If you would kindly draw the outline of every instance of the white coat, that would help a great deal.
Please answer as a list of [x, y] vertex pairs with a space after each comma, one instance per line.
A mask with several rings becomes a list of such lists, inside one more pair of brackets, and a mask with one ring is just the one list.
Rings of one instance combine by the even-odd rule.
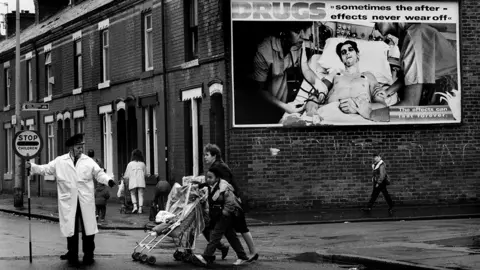
[[101, 183], [107, 185], [110, 178], [98, 165], [93, 159], [83, 154], [79, 157], [75, 167], [72, 159], [68, 153], [58, 157], [47, 164], [41, 165], [31, 164], [31, 173], [43, 175], [55, 175], [57, 183], [58, 199], [58, 208], [61, 231], [64, 237], [70, 237], [74, 235], [75, 222], [75, 218], [77, 207], [77, 202], [79, 201], [83, 220], [84, 222], [86, 235], [92, 235], [98, 233], [98, 229], [95, 214], [94, 179]]

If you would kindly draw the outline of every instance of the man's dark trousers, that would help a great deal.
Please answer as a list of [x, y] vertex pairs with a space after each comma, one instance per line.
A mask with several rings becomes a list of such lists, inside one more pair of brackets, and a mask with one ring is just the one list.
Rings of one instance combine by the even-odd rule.
[[367, 207], [372, 208], [380, 192], [382, 192], [384, 197], [386, 201], [389, 206], [389, 208], [393, 208], [394, 204], [387, 190], [386, 184], [384, 180], [383, 182], [378, 185], [378, 187], [375, 187], [376, 183], [373, 184], [373, 189], [370, 200]]
[[87, 236], [85, 234], [85, 230], [82, 216], [81, 211], [80, 202], [77, 202], [77, 209], [75, 218], [75, 222], [74, 235], [70, 237], [67, 237], [67, 247], [69, 256], [69, 260], [73, 260], [78, 259], [78, 247], [79, 245], [78, 241], [79, 229], [80, 221], [82, 226], [82, 239], [83, 245], [84, 261], [93, 259], [95, 246], [94, 240], [95, 234]]

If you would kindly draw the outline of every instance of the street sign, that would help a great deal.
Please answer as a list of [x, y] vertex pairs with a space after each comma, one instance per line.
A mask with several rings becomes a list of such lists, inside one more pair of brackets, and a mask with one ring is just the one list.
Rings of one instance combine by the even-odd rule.
[[43, 141], [40, 134], [36, 131], [30, 130], [20, 131], [15, 134], [13, 141], [13, 145], [15, 153], [19, 156], [25, 159], [30, 159], [40, 154], [43, 147]]
[[48, 111], [49, 109], [49, 103], [33, 103], [27, 102], [22, 105], [22, 111]]

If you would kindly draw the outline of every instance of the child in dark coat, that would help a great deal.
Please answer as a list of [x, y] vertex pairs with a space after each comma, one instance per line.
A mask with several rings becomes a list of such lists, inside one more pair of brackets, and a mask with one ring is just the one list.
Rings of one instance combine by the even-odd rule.
[[100, 183], [98, 183], [98, 184], [95, 191], [95, 202], [96, 206], [97, 216], [99, 219], [102, 223], [105, 219], [107, 201], [110, 197], [109, 191], [105, 185]]

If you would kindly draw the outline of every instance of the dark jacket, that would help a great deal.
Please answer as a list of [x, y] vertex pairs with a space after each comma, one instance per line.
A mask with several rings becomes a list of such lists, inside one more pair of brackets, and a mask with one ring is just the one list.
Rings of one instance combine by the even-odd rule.
[[242, 210], [239, 198], [235, 196], [233, 188], [229, 183], [222, 179], [216, 184], [212, 187], [208, 187], [208, 199], [210, 211], [210, 216], [211, 220], [215, 222], [219, 219], [221, 215], [226, 216], [230, 216], [235, 215], [236, 211]]
[[107, 203], [107, 201], [110, 197], [109, 191], [105, 185], [99, 184], [96, 189], [95, 192], [95, 204], [98, 205], [106, 205]]
[[386, 170], [386, 166], [384, 162], [382, 160], [381, 163], [378, 167], [376, 163], [372, 165], [373, 175], [373, 181], [379, 184], [380, 184], [385, 181], [385, 184], [389, 185], [388, 176]]

